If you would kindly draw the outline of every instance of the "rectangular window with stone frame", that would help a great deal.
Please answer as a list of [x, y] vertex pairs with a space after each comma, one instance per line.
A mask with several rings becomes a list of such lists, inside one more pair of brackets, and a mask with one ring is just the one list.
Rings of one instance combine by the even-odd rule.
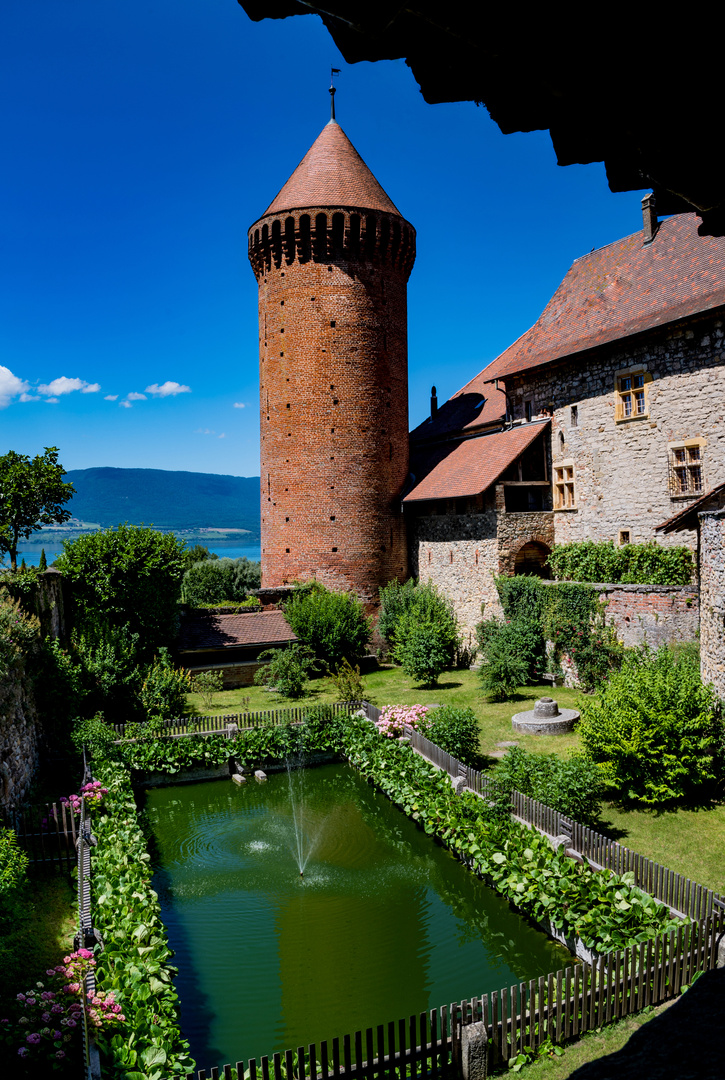
[[648, 393], [651, 376], [647, 372], [641, 370], [616, 373], [616, 418], [617, 422], [648, 417], [649, 413]]
[[701, 494], [704, 489], [703, 476], [703, 458], [704, 444], [702, 440], [694, 440], [675, 444], [670, 444], [668, 448], [668, 473], [669, 493], [672, 498], [692, 496]]
[[572, 510], [577, 508], [576, 501], [575, 471], [573, 461], [564, 461], [553, 466], [554, 478], [553, 488], [554, 492], [554, 510]]

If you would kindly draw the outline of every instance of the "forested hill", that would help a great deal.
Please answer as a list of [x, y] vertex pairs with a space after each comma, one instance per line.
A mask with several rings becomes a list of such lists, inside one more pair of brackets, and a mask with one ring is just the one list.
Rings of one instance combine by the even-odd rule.
[[179, 530], [207, 527], [250, 530], [256, 540], [260, 531], [260, 478], [152, 469], [129, 469], [104, 467], [68, 471], [64, 479], [73, 483], [76, 492], [68, 506], [74, 518], [110, 527], [123, 523], [153, 525], [161, 529]]

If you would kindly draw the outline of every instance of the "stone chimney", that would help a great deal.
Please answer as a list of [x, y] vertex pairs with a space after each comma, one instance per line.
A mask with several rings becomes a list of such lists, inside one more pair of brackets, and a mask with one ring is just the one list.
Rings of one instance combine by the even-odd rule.
[[436, 416], [438, 409], [437, 394], [435, 385], [431, 387], [430, 413], [432, 419]]
[[643, 243], [648, 244], [652, 242], [658, 229], [659, 224], [656, 209], [656, 202], [654, 194], [649, 194], [642, 199], [643, 224]]

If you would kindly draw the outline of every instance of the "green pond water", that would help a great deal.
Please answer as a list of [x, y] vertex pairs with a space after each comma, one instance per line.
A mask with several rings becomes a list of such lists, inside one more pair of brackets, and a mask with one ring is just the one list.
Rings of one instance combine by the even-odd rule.
[[[199, 1067], [246, 1059], [350, 1033], [545, 974], [570, 962], [569, 954], [526, 923], [504, 902], [345, 764], [271, 775], [266, 784], [249, 783], [241, 788], [226, 780], [147, 790], [144, 803], [153, 837], [154, 881], [176, 959], [183, 1030]], [[294, 815], [308, 865], [300, 878]]]

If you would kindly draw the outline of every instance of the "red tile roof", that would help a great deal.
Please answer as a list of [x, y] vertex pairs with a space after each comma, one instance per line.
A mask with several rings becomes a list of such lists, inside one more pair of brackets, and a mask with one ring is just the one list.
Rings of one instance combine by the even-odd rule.
[[330, 120], [287, 182], [262, 216], [288, 210], [312, 207], [351, 207], [382, 211], [400, 216], [399, 212], [336, 121]]
[[506, 410], [506, 402], [505, 393], [491, 385], [486, 385], [483, 393], [466, 394], [460, 391], [439, 407], [435, 417], [427, 419], [410, 433], [411, 442], [426, 441], [462, 431], [471, 431], [490, 424], [503, 421]]
[[191, 614], [184, 617], [181, 623], [179, 643], [179, 651], [214, 650], [243, 646], [261, 646], [298, 641], [280, 610], [269, 611], [226, 614]]
[[547, 427], [548, 422], [533, 422], [502, 431], [467, 439], [459, 443], [451, 443], [435, 448], [427, 459], [426, 466], [430, 471], [403, 500], [407, 504], [418, 501], [472, 496], [487, 490]]
[[[660, 531], [667, 533], [683, 527], [689, 529], [697, 527], [697, 514], [708, 509], [720, 509], [720, 503], [725, 502], [725, 482], [713, 488], [696, 500], [690, 503], [659, 525], [655, 527], [655, 531]], [[718, 504], [715, 508], [707, 505], [714, 499]]]
[[462, 389], [460, 394], [486, 393], [486, 381], [531, 369], [725, 304], [725, 237], [698, 236], [696, 215], [684, 214], [661, 221], [653, 242], [644, 245], [642, 231], [577, 258], [536, 324]]

